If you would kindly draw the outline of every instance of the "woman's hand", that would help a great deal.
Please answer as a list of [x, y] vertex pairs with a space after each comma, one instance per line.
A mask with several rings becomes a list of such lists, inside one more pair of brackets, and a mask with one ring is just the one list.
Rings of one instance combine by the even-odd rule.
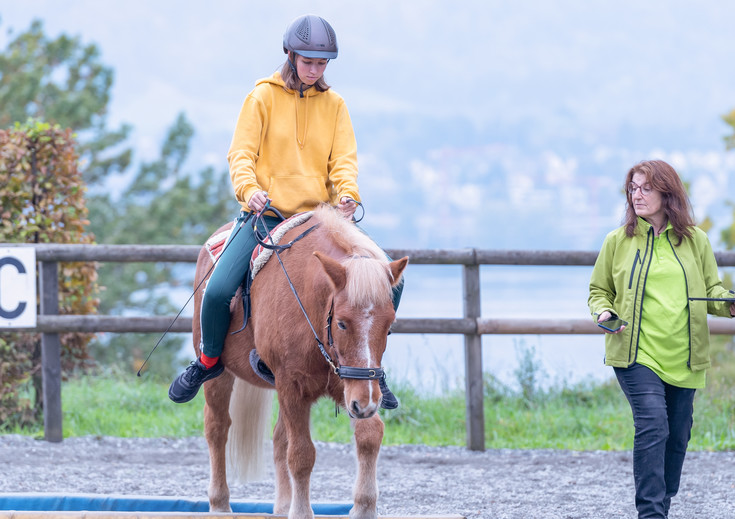
[[735, 302], [733, 302], [730, 306], [729, 310], [732, 317], [735, 317]]
[[597, 323], [598, 322], [599, 323], [607, 320], [611, 318], [612, 316], [611, 312], [609, 311], [603, 311], [598, 317]]
[[247, 203], [248, 207], [253, 211], [258, 212], [262, 211], [265, 206], [267, 202], [267, 192], [263, 191], [257, 191], [252, 195], [250, 199]]
[[351, 219], [357, 209], [357, 205], [353, 199], [348, 197], [341, 197], [340, 201], [337, 208], [347, 220]]
[[[603, 311], [598, 317], [597, 323], [601, 323], [608, 320], [612, 317], [612, 313], [609, 311]], [[610, 331], [608, 330], [603, 328], [604, 333], [616, 334], [622, 332], [625, 328], [625, 324], [618, 329], [618, 330], [614, 331]]]

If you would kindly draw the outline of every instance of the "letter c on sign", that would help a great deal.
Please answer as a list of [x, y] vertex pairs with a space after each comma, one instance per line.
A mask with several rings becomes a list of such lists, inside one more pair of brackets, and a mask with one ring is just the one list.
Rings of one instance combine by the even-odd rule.
[[[25, 302], [20, 302], [16, 308], [12, 310], [7, 310], [3, 308], [0, 301], [0, 317], [6, 319], [13, 319], [21, 315], [25, 310], [27, 303]], [[15, 267], [20, 274], [25, 274], [26, 270], [23, 264], [18, 259], [10, 257], [0, 258], [0, 269], [7, 265]]]

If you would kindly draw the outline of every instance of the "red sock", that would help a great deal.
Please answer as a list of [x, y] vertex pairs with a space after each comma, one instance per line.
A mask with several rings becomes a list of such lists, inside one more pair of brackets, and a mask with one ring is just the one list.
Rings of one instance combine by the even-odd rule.
[[219, 356], [215, 357], [209, 357], [205, 355], [202, 352], [199, 359], [202, 364], [208, 369], [210, 369], [218, 362], [219, 358]]

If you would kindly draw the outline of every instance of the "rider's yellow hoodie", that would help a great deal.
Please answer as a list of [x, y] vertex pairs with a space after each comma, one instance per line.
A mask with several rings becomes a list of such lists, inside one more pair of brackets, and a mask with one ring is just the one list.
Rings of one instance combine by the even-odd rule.
[[347, 108], [342, 97], [331, 89], [321, 93], [314, 88], [305, 89], [302, 98], [298, 91], [287, 89], [280, 75], [277, 71], [270, 77], [259, 80], [243, 103], [228, 155], [230, 174], [236, 197], [245, 210], [250, 210], [246, 203], [257, 190], [267, 191], [273, 205], [286, 216], [312, 209], [322, 201], [336, 205], [341, 197], [346, 196], [359, 201], [357, 181], [358, 168], [355, 136]]

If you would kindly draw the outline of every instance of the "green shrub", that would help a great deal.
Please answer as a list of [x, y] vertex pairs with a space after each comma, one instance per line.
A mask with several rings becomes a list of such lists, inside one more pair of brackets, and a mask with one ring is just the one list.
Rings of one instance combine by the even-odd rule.
[[[85, 187], [79, 170], [74, 138], [71, 131], [39, 122], [30, 121], [11, 130], [0, 130], [0, 200], [2, 204], [0, 223], [0, 242], [13, 243], [93, 243], [93, 236], [84, 230], [88, 224], [84, 197]], [[40, 417], [42, 406], [42, 392], [40, 342], [40, 334], [3, 332], [0, 337], [0, 419], [22, 426]], [[59, 267], [59, 313], [64, 314], [86, 314], [95, 313], [97, 306], [96, 264], [91, 263], [62, 263]], [[92, 336], [84, 333], [65, 333], [60, 335], [62, 350], [62, 368], [65, 376], [88, 363], [87, 346]], [[21, 390], [31, 383], [35, 400], [21, 395]]]

